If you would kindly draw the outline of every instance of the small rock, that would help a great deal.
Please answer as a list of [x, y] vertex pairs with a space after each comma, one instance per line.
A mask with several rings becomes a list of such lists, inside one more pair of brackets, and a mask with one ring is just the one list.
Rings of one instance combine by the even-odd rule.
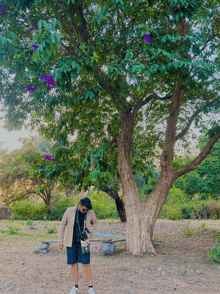
[[35, 250], [34, 252], [35, 254], [40, 253], [41, 253], [41, 250]]
[[46, 243], [48, 244], [43, 244], [42, 242], [39, 246], [40, 251], [41, 250], [48, 249], [50, 245], [51, 244]]
[[40, 250], [41, 252], [39, 253], [47, 253], [49, 251], [46, 249], [42, 250]]
[[185, 269], [182, 273], [183, 276], [186, 276], [187, 275], [187, 271]]
[[9, 291], [13, 289], [13, 287], [10, 287], [5, 290], [8, 291]]
[[164, 276], [168, 276], [170, 275], [165, 272], [163, 272], [162, 275]]
[[35, 250], [34, 252], [35, 254], [42, 253], [47, 253], [49, 251], [46, 249], [42, 250]]
[[159, 268], [158, 271], [162, 271], [162, 268]]
[[162, 251], [162, 255], [169, 255], [169, 252], [168, 254], [165, 250], [163, 253]]
[[4, 285], [6, 287], [14, 283], [10, 282]]
[[196, 272], [199, 273], [199, 274], [203, 272], [199, 270]]

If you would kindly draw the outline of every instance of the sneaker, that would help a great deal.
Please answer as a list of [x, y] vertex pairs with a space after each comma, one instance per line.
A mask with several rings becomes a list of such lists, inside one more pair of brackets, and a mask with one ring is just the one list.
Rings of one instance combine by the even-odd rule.
[[90, 288], [89, 287], [88, 294], [95, 294], [94, 288], [92, 288], [94, 287]]
[[70, 293], [71, 294], [77, 294], [79, 290], [77, 289], [79, 288], [75, 287], [75, 285], [74, 285]]

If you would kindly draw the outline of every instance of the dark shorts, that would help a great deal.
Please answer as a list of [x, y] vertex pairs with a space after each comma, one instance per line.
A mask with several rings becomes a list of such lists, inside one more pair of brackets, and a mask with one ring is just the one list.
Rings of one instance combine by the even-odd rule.
[[90, 264], [90, 252], [88, 253], [83, 254], [82, 251], [81, 244], [79, 243], [75, 244], [72, 244], [72, 247], [67, 247], [67, 264], [74, 264], [78, 262], [79, 263], [86, 264]]

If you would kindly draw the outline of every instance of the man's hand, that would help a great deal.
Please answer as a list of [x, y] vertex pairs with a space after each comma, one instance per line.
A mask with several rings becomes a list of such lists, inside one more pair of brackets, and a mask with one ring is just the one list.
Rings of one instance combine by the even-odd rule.
[[88, 243], [86, 244], [90, 244], [91, 234], [88, 234], [88, 239], [84, 240]]
[[59, 243], [59, 247], [62, 251], [63, 249], [63, 242], [61, 243]]

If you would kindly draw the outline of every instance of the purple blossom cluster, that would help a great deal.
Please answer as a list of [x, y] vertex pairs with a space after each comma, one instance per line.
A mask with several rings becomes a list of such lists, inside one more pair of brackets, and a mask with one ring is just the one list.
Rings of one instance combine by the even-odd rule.
[[[45, 79], [44, 80], [48, 85], [48, 87], [53, 87], [55, 86], [55, 82], [52, 75], [51, 76], [43, 75], [42, 74], [41, 79]], [[37, 89], [28, 87], [27, 90], [30, 93], [34, 92]], [[39, 46], [37, 45], [32, 45], [32, 48], [36, 51]], [[35, 30], [35, 27], [33, 27], [32, 26], [31, 31]], [[26, 44], [25, 47], [28, 47], [28, 44]], [[53, 158], [52, 162], [54, 160]], [[49, 158], [48, 160], [50, 160]]]
[[150, 34], [146, 34], [144, 37], [145, 41], [150, 44], [152, 44], [151, 38]]
[[4, 7], [1, 3], [0, 6], [0, 13], [4, 12], [3, 11], [3, 7]]
[[[32, 47], [34, 50], [35, 52], [38, 47], [39, 49], [39, 46], [37, 45], [32, 45]], [[25, 47], [28, 47], [28, 44], [26, 44]]]
[[34, 50], [35, 52], [38, 47], [39, 49], [39, 46], [37, 45], [32, 45], [32, 47]]
[[55, 86], [55, 82], [52, 75], [51, 76], [43, 75], [42, 74], [41, 79], [45, 79], [44, 80], [48, 85], [49, 88], [50, 86], [53, 87]]
[[49, 155], [43, 155], [43, 156], [45, 160], [54, 161], [54, 157]]
[[34, 92], [36, 89], [34, 88], [27, 87], [27, 91], [30, 93]]

